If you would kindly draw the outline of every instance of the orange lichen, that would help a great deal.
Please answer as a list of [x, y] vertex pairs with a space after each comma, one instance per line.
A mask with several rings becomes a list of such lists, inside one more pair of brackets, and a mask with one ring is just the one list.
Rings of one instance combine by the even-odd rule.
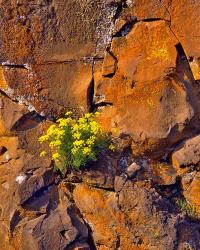
[[3, 67], [0, 67], [0, 88], [5, 89], [8, 87], [4, 74], [4, 72]]

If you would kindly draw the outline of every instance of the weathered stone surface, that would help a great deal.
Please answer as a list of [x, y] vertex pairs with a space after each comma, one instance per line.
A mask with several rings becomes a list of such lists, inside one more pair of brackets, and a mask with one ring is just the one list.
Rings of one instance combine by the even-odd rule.
[[46, 249], [52, 250], [57, 249], [64, 249], [76, 240], [87, 240], [87, 228], [82, 220], [77, 217], [75, 221], [70, 216], [66, 209], [60, 208], [52, 212], [49, 216], [43, 215], [35, 219], [28, 222], [25, 226], [23, 230], [22, 243], [22, 250], [29, 249], [31, 250]]
[[[129, 9], [129, 13], [136, 16], [137, 20], [152, 20], [161, 19], [168, 20], [171, 24], [171, 28], [183, 46], [189, 58], [191, 56], [198, 58], [200, 52], [198, 47], [199, 39], [199, 31], [198, 26], [196, 22], [198, 23], [200, 10], [199, 1], [189, 1], [185, 0], [181, 1], [162, 0], [164, 1], [154, 0], [140, 0], [142, 1], [137, 0], [135, 1], [131, 0], [128, 1]], [[193, 27], [193, 29], [190, 28]]]
[[119, 156], [118, 154], [103, 152], [99, 157], [98, 161], [96, 162], [91, 163], [87, 168], [79, 171], [73, 171], [72, 169], [71, 173], [66, 176], [66, 180], [73, 182], [84, 182], [92, 186], [96, 187], [100, 187], [109, 189], [113, 189], [114, 187], [114, 183], [115, 177], [120, 171], [118, 164]]
[[53, 115], [66, 111], [66, 106], [69, 109], [75, 109], [80, 112], [86, 112], [88, 109], [88, 102], [87, 98], [89, 85], [92, 79], [92, 70], [91, 63], [71, 61], [72, 62], [38, 65], [31, 66], [27, 69], [15, 68], [5, 68], [4, 74], [7, 84], [7, 88], [3, 88], [5, 92], [19, 100], [20, 102], [24, 102], [31, 106], [43, 115]]
[[109, 76], [115, 74], [117, 66], [117, 61], [115, 57], [111, 54], [107, 52], [105, 55], [103, 63], [102, 75], [105, 76]]
[[192, 165], [197, 165], [200, 161], [200, 135], [197, 136], [187, 140], [174, 151], [172, 155], [172, 164], [178, 169], [180, 169], [182, 167], [184, 167]]
[[129, 165], [127, 169], [126, 168], [126, 172], [128, 176], [128, 177], [132, 178], [133, 176], [137, 174], [137, 172], [141, 170], [143, 168], [141, 166], [134, 162], [130, 165]]
[[[80, 2], [75, 0], [62, 2], [54, 0], [55, 1], [39, 1], [35, 4], [33, 1], [29, 2], [23, 0], [19, 2], [5, 1], [1, 2], [1, 39], [1, 61], [19, 64], [24, 64], [36, 62], [53, 61], [64, 61], [72, 59], [81, 58], [95, 53], [97, 41], [102, 43], [102, 46], [106, 46], [110, 38], [110, 30], [112, 27], [112, 18], [116, 10], [111, 1], [89, 1], [91, 2], [84, 1]], [[13, 41], [10, 43], [6, 42], [8, 41]]]
[[[198, 25], [200, 16], [199, 18], [200, 8], [199, 1], [190, 1], [184, 0], [180, 2], [173, 1], [171, 2], [169, 10], [171, 15], [171, 27], [179, 39], [185, 50], [188, 57], [192, 56], [199, 57], [199, 53], [200, 53], [198, 45], [199, 43], [199, 37], [200, 33]], [[186, 18], [183, 17], [185, 16]], [[193, 27], [192, 29], [190, 28]]]
[[47, 187], [53, 183], [54, 182], [54, 178], [53, 171], [52, 169], [38, 169], [40, 170], [36, 170], [30, 178], [24, 177], [25, 178], [23, 182], [20, 183], [18, 180], [19, 185], [18, 187], [17, 194], [19, 197], [19, 204], [22, 204], [35, 194], [35, 193], [39, 191], [43, 188]]
[[[12, 129], [15, 124], [24, 114], [28, 112], [28, 110], [23, 106], [19, 104], [14, 102], [4, 95], [0, 94], [0, 134], [1, 136], [10, 134]], [[1, 81], [0, 84], [2, 84]]]
[[[106, 47], [111, 40], [114, 21], [114, 16], [119, 5], [114, 1], [84, 1], [80, 2], [75, 0], [60, 2], [55, 0], [53, 1], [38, 1], [37, 3], [22, 1], [19, 2], [5, 1], [0, 2], [1, 18], [1, 27], [0, 36], [1, 40], [0, 51], [1, 52], [0, 61], [4, 69], [3, 76], [1, 68], [1, 87], [8, 94], [25, 103], [42, 114], [57, 114], [65, 111], [66, 107], [76, 109], [80, 112], [87, 111], [87, 92], [92, 76], [92, 68], [91, 64], [94, 56], [102, 56]], [[8, 44], [7, 40], [12, 41]]]
[[120, 192], [125, 184], [127, 179], [127, 176], [124, 174], [123, 174], [119, 176], [115, 176], [114, 186], [115, 192]]
[[192, 172], [194, 173], [185, 174], [187, 175], [183, 176], [182, 181], [183, 189], [183, 193], [185, 197], [194, 209], [200, 216], [200, 201], [199, 197], [200, 191], [200, 172]]
[[[87, 186], [83, 184], [78, 184], [74, 191], [75, 202], [93, 230], [93, 234], [94, 240], [98, 249], [115, 249], [117, 245], [122, 250], [127, 249], [127, 245], [133, 249], [172, 249], [176, 245], [180, 250], [183, 242], [192, 242], [193, 249], [198, 249], [198, 233], [193, 237], [190, 233], [195, 226], [191, 227], [189, 226], [190, 224], [176, 214], [175, 209], [167, 200], [163, 199], [151, 188], [139, 182], [135, 184], [128, 180], [119, 194], [119, 201], [114, 193], [96, 189], [91, 189]], [[188, 235], [183, 239], [176, 237], [183, 223], [188, 224]]]
[[167, 8], [170, 3], [170, 0], [158, 1], [160, 0], [143, 0], [139, 1], [139, 0], [134, 1], [130, 0], [129, 6], [132, 14], [136, 16], [138, 20], [144, 20], [159, 19], [170, 20], [170, 14]]
[[[199, 194], [200, 190], [198, 136], [194, 137], [199, 131], [200, 97], [199, 82], [200, 78], [199, 23], [200, 5], [198, 0], [173, 1], [169, 0], [128, 0], [84, 1], [70, 0], [63, 1], [53, 0], [1, 0], [0, 5], [0, 137], [0, 250], [25, 250], [90, 249], [107, 250], [120, 249], [157, 250], [188, 249], [199, 250], [200, 226], [198, 220], [186, 218], [173, 203], [173, 196], [184, 196], [190, 205], [200, 214]], [[87, 111], [101, 110], [100, 120], [105, 128], [117, 128], [125, 140], [116, 139], [118, 153], [106, 155], [102, 153], [98, 162], [78, 171], [73, 171], [59, 184], [61, 177], [52, 173], [50, 157], [40, 158], [38, 153], [43, 149], [37, 140], [54, 118], [70, 108], [78, 115]], [[167, 162], [169, 154], [179, 142], [186, 141], [171, 154], [173, 166]], [[142, 169], [134, 166], [127, 168], [132, 162], [141, 163]], [[172, 189], [177, 191], [168, 196], [165, 194]]]
[[157, 184], [158, 185], [172, 185], [176, 183], [177, 173], [175, 168], [171, 165], [169, 164], [159, 163], [157, 164], [152, 164], [151, 163], [150, 168], [152, 172], [152, 176], [153, 182]]
[[186, 81], [188, 85], [192, 84], [189, 77], [183, 80], [182, 75], [188, 74], [183, 68], [179, 69], [177, 65], [178, 55], [175, 47], [177, 41], [166, 22], [162, 21], [157, 21], [148, 23], [143, 22], [135, 24], [127, 36], [113, 39], [111, 50], [118, 61], [118, 68], [115, 75], [111, 78], [98, 78], [95, 84], [95, 96], [102, 96], [104, 102], [114, 105], [106, 108], [102, 111], [102, 123], [109, 128], [117, 124], [121, 132], [126, 133], [130, 133], [136, 141], [144, 142], [146, 140], [150, 140], [150, 144], [154, 144], [170, 138], [171, 141], [176, 141], [194, 115], [194, 111], [195, 107], [191, 101], [193, 95], [192, 92], [187, 90]]

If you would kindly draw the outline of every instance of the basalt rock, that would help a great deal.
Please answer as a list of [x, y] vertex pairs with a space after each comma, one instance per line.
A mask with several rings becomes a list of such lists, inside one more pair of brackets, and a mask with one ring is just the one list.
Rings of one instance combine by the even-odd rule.
[[183, 176], [182, 181], [183, 189], [183, 193], [186, 198], [191, 206], [192, 206], [194, 211], [196, 211], [200, 216], [200, 202], [199, 198], [200, 186], [200, 173], [198, 172], [194, 172], [192, 173], [188, 173]]
[[81, 241], [87, 240], [87, 228], [81, 218], [77, 217], [71, 217], [63, 207], [52, 212], [49, 216], [43, 215], [35, 219], [28, 222], [24, 227], [22, 237], [22, 250], [28, 249], [32, 250], [43, 249], [65, 249], [67, 245], [69, 245], [76, 241]]
[[[94, 56], [101, 57], [106, 47], [111, 40], [114, 17], [117, 11], [118, 5], [115, 1], [80, 1], [73, 0], [64, 2], [54, 1], [38, 1], [37, 3], [24, 1], [2, 1], [0, 6], [1, 14], [1, 34], [0, 61], [3, 66], [3, 84], [0, 88], [5, 88], [7, 93], [14, 95], [17, 98], [32, 105], [38, 111], [47, 114], [57, 114], [64, 111], [64, 107], [73, 108], [80, 112], [87, 111], [87, 90], [92, 79], [92, 62]], [[8, 40], [13, 42], [8, 44]]]
[[172, 162], [174, 166], [178, 169], [183, 168], [189, 166], [198, 166], [200, 163], [200, 136], [199, 135], [195, 137], [194, 137], [183, 142], [181, 146], [180, 144], [179, 147], [173, 152], [172, 157]]
[[[74, 195], [75, 201], [80, 210], [88, 222], [93, 231], [93, 236], [97, 249], [114, 249], [118, 247], [125, 250], [128, 245], [132, 249], [172, 249], [175, 247], [182, 250], [182, 246], [188, 244], [195, 249], [198, 249], [198, 233], [193, 237], [191, 239], [191, 235], [194, 225], [189, 227], [190, 223], [175, 212], [176, 210], [167, 200], [163, 199], [149, 186], [139, 182], [134, 184], [133, 182], [127, 181], [117, 198], [116, 193], [107, 192], [102, 190], [94, 189], [91, 190], [88, 186], [81, 184], [77, 185], [74, 191]], [[188, 234], [179, 238], [176, 237], [182, 230], [183, 224], [188, 226]], [[194, 228], [198, 229], [198, 223]], [[151, 225], [147, 223], [150, 219]]]
[[[111, 45], [111, 51], [118, 61], [116, 74], [111, 78], [104, 77], [95, 79], [95, 96], [102, 97], [102, 102], [113, 104], [109, 107], [106, 107], [102, 112], [102, 122], [109, 130], [112, 126], [116, 125], [122, 133], [127, 133], [132, 135], [133, 139], [137, 142], [135, 151], [137, 152], [138, 144], [146, 142], [146, 149], [150, 150], [164, 143], [169, 146], [178, 141], [187, 134], [187, 128], [196, 114], [196, 110], [197, 104], [195, 94], [192, 90], [193, 81], [191, 73], [184, 65], [177, 47], [178, 41], [165, 21], [157, 21], [153, 22], [142, 22], [136, 23], [132, 29], [126, 36], [114, 38]], [[142, 145], [144, 151], [145, 145]]]
[[[137, 250], [200, 250], [200, 226], [199, 220], [200, 208], [199, 197], [200, 189], [199, 162], [200, 78], [199, 22], [200, 14], [200, 5], [198, 0], [185, 0], [179, 1], [161, 0], [61, 0], [0, 0], [0, 7], [0, 242], [0, 250], [94, 250], [132, 249]], [[105, 151], [100, 154], [98, 160], [79, 170], [68, 170], [64, 178], [57, 172], [53, 171], [53, 166], [47, 145], [41, 145], [37, 140], [55, 119], [70, 109], [78, 116], [88, 111], [93, 112], [97, 110], [101, 113], [99, 121], [105, 130], [115, 130], [119, 137], [116, 141], [116, 151], [113, 153]], [[176, 200], [181, 198], [186, 201], [193, 214], [177, 206]], [[39, 155], [44, 148], [48, 154], [43, 159]]]

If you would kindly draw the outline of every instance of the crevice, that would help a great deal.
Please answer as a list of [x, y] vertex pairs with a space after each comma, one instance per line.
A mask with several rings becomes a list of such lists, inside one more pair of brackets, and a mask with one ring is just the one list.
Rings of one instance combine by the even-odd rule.
[[13, 102], [19, 104], [23, 104], [23, 106], [27, 108], [29, 112], [27, 113], [23, 116], [17, 121], [16, 122], [13, 126], [11, 130], [15, 130], [16, 129], [21, 125], [20, 123], [24, 121], [28, 120], [28, 118], [32, 118], [34, 120], [38, 122], [40, 121], [41, 122], [45, 120], [55, 121], [56, 119], [56, 118], [52, 116], [53, 117], [42, 115], [44, 114], [39, 114], [36, 110], [34, 106], [33, 106], [25, 100], [20, 100], [23, 99], [17, 96], [14, 96], [12, 89], [4, 90], [0, 89], [0, 94], [5, 97], [12, 101]]
[[190, 56], [188, 60], [189, 62], [193, 62], [194, 61], [194, 57], [192, 56]]
[[[87, 90], [87, 102], [88, 112], [92, 113], [98, 111], [96, 110], [100, 107], [110, 106], [114, 105], [112, 103], [103, 101], [104, 102], [95, 103], [95, 94], [94, 96], [95, 92], [94, 90], [95, 88], [94, 71], [94, 67], [95, 61], [93, 57], [92, 68], [92, 78]], [[107, 48], [111, 56], [113, 56], [114, 59], [117, 60], [115, 56], [110, 52], [108, 48]]]
[[88, 243], [90, 247], [91, 250], [97, 250], [96, 245], [95, 247], [95, 242], [94, 241], [92, 228], [90, 226], [84, 219], [83, 217], [83, 219], [88, 229]]
[[36, 126], [40, 123], [44, 121], [45, 119], [45, 117], [40, 115], [35, 111], [31, 111], [33, 112], [27, 113], [24, 115], [12, 126], [11, 131], [13, 131], [13, 130], [18, 132], [24, 130], [22, 131], [29, 129], [30, 129]]
[[47, 192], [48, 192], [49, 189], [55, 185], [55, 182], [52, 182], [52, 183], [37, 190], [37, 191], [32, 194], [32, 196], [20, 204], [22, 208], [26, 207], [33, 199], [36, 199], [42, 196]]
[[120, 30], [116, 32], [113, 36], [114, 37], [121, 37], [125, 36], [131, 31], [133, 27], [136, 23], [145, 22], [151, 22], [164, 21], [170, 24], [170, 21], [162, 18], [149, 18], [138, 20], [134, 15], [133, 17], [132, 15], [131, 20], [127, 21], [120, 29]]
[[95, 109], [94, 98], [94, 76], [93, 76], [91, 81], [87, 90], [87, 104], [88, 110], [91, 114], [92, 111], [93, 113]]
[[123, 9], [128, 7], [126, 1], [127, 0], [121, 0], [118, 4], [117, 11], [116, 9], [116, 14], [114, 16], [114, 20], [117, 20], [120, 16], [123, 11]]
[[[191, 85], [195, 84], [195, 79], [192, 71], [190, 65], [189, 61], [183, 48], [181, 43], [180, 42], [175, 45], [177, 52], [177, 58], [176, 63], [177, 73], [180, 79], [188, 94], [188, 100], [192, 106], [194, 110], [195, 113], [198, 112], [197, 102], [197, 98], [194, 93], [193, 86]], [[185, 75], [189, 80], [190, 81], [185, 80]]]
[[135, 24], [137, 23], [137, 20], [134, 16], [133, 19], [129, 21], [122, 26], [119, 31], [118, 31], [112, 36], [115, 37], [121, 37], [125, 36], [130, 32], [134, 25]]
[[0, 94], [5, 97], [9, 99], [10, 100], [15, 103], [19, 103], [19, 101], [15, 99], [12, 99], [6, 92], [1, 89], [0, 90]]
[[0, 146], [0, 155], [4, 155], [3, 154], [8, 151], [8, 149], [4, 146]]
[[16, 227], [22, 219], [21, 216], [20, 211], [16, 210], [13, 215], [10, 222], [10, 229], [11, 237], [13, 237], [13, 233]]
[[117, 235], [116, 239], [117, 237], [116, 244], [116, 250], [120, 250], [120, 244], [121, 246], [120, 242], [121, 240], [120, 239], [120, 235]]
[[181, 61], [186, 62], [187, 64], [188, 60], [186, 54], [180, 42], [179, 43], [175, 45], [177, 52], [180, 57]]
[[97, 103], [94, 105], [96, 110], [97, 109], [99, 108], [97, 107], [104, 107], [108, 106], [112, 106], [114, 105], [110, 102], [101, 102]]
[[20, 69], [24, 69], [28, 70], [28, 67], [26, 65], [22, 64], [21, 65], [15, 64], [3, 63], [0, 65], [4, 67], [15, 68]]
[[138, 22], [142, 22], [140, 21], [145, 22], [149, 22], [162, 21], [169, 22], [171, 21], [161, 18], [144, 18], [146, 19], [138, 20]]
[[105, 72], [105, 74], [103, 71], [102, 76], [106, 78], [111, 78], [115, 75], [117, 68], [118, 60], [116, 56], [114, 54], [110, 49], [111, 48], [107, 48], [106, 50], [107, 54], [109, 54], [112, 58], [114, 62], [113, 63], [113, 68], [112, 72], [108, 73]]
[[[185, 129], [189, 129], [191, 124], [192, 127], [192, 119], [196, 119], [197, 116], [194, 114], [198, 114], [198, 100], [196, 95], [194, 91], [194, 85], [196, 84], [195, 80], [190, 64], [189, 60], [183, 48], [181, 43], [180, 42], [176, 44], [177, 55], [176, 66], [177, 72], [177, 76], [179, 80], [182, 84], [186, 91], [187, 95], [187, 100], [190, 104], [192, 108], [194, 113], [193, 118], [187, 121], [187, 127], [188, 128], [184, 129], [189, 132], [190, 131]], [[193, 130], [195, 132], [200, 129], [194, 127]]]
[[94, 90], [95, 86], [94, 75], [94, 61], [93, 59], [92, 68], [92, 79], [88, 87], [87, 92], [87, 102], [88, 112], [92, 113], [97, 111], [97, 110], [99, 107], [112, 106], [113, 104], [109, 102], [106, 102], [102, 101], [104, 102], [95, 103], [94, 98]]
[[[103, 190], [109, 192], [115, 192], [114, 188], [112, 188], [104, 187], [93, 184], [88, 184], [88, 186], [98, 190]], [[82, 180], [77, 180], [79, 181], [69, 181], [67, 182], [73, 185], [84, 183], [82, 184], [86, 183]]]
[[116, 62], [117, 63], [118, 63], [118, 59], [117, 58], [111, 50], [107, 48], [106, 52], [110, 54], [110, 55]]
[[[71, 194], [72, 194], [71, 201], [73, 207], [76, 211], [76, 214], [82, 218], [82, 220], [83, 220], [85, 224], [88, 229], [88, 235], [87, 242], [89, 245], [91, 250], [97, 250], [94, 240], [93, 235], [93, 231], [91, 227], [87, 221], [84, 217], [80, 210], [76, 204], [76, 203], [73, 197], [73, 190], [70, 190]], [[72, 214], [73, 210], [69, 209], [70, 207], [68, 208], [68, 212], [72, 220], [72, 224], [74, 220], [73, 221], [74, 216]], [[73, 185], [73, 183], [71, 182], [69, 183]], [[68, 250], [68, 247], [67, 248]]]
[[97, 60], [102, 60], [103, 58], [104, 57], [100, 57], [92, 55], [87, 55], [89, 56], [85, 56], [79, 59], [73, 59], [54, 61], [45, 61], [40, 63], [28, 64], [17, 64], [13, 63], [5, 62], [0, 63], [1, 67], [14, 68], [22, 69], [31, 70], [32, 65], [33, 66], [38, 66], [53, 65], [60, 64], [75, 63], [79, 62], [86, 63], [91, 63], [94, 59]]
[[114, 192], [115, 194], [115, 192], [114, 188], [107, 188], [109, 187], [105, 188], [107, 187], [98, 186], [94, 184], [89, 184], [89, 186], [95, 189], [99, 190], [103, 190], [108, 192], [112, 192], [113, 193]]

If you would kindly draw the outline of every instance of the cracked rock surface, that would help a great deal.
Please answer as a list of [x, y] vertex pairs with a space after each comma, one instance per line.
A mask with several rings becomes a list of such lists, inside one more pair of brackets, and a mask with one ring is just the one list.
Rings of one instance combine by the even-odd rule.
[[[199, 32], [200, 4], [198, 0], [32, 0], [0, 0], [0, 7], [0, 242], [0, 250], [177, 250], [200, 250], [200, 116], [200, 36]], [[40, 158], [39, 154], [42, 149], [37, 139], [55, 119], [66, 110], [73, 110], [77, 115], [98, 110], [101, 112], [100, 121], [106, 131], [116, 126], [120, 133], [115, 153], [102, 152], [97, 161], [79, 170], [69, 170], [64, 178], [53, 170], [53, 164], [48, 153], [45, 158]]]

